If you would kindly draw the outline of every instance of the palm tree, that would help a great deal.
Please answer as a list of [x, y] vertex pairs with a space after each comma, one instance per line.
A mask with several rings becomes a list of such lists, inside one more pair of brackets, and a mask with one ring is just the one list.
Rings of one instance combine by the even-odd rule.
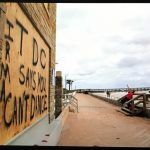
[[67, 84], [69, 84], [69, 90], [70, 92], [70, 87], [72, 87], [72, 83], [75, 81], [71, 80], [67, 79], [69, 80], [65, 80], [67, 81]]
[[72, 89], [72, 83], [75, 81], [71, 80], [71, 91]]

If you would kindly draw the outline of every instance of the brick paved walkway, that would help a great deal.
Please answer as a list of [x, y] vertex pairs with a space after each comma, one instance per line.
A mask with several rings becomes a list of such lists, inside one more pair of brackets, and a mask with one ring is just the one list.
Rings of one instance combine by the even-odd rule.
[[98, 146], [119, 147], [150, 147], [150, 119], [142, 117], [135, 117], [127, 116], [118, 111], [121, 108], [100, 100], [89, 95], [83, 94], [76, 94], [76, 98], [78, 98], [79, 102], [79, 113], [76, 113], [70, 112], [62, 131], [59, 142], [58, 141], [58, 146]]

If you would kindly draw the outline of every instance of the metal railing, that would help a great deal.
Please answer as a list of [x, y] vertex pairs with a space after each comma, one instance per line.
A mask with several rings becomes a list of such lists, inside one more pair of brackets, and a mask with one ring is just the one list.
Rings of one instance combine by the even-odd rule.
[[78, 100], [75, 96], [74, 97], [72, 93], [68, 94], [64, 94], [63, 96], [64, 98], [63, 103], [64, 107], [68, 105], [69, 104], [73, 106], [76, 110], [78, 112], [79, 112], [78, 109]]
[[[96, 92], [101, 93], [103, 93], [107, 91], [112, 92], [127, 92], [128, 90], [128, 88], [114, 88], [110, 89], [76, 89], [75, 91], [79, 93], [83, 93], [87, 92], [88, 94], [88, 92], [93, 93], [98, 93]], [[150, 89], [150, 87], [137, 87], [135, 88], [130, 88], [131, 90], [138, 91], [149, 91]]]
[[70, 104], [76, 108], [77, 112], [79, 112], [78, 109], [78, 99], [73, 96], [72, 94], [71, 97]]

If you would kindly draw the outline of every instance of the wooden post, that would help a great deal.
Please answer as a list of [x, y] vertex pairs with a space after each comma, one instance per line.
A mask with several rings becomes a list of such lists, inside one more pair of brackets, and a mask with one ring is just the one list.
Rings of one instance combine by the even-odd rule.
[[132, 114], [134, 114], [134, 110], [135, 106], [134, 105], [134, 101], [132, 101], [131, 104], [131, 110]]
[[146, 94], [143, 94], [143, 111], [145, 115], [146, 112]]
[[62, 97], [63, 91], [62, 82], [62, 78], [61, 71], [56, 71], [56, 78], [55, 83], [56, 81], [55, 88], [55, 118], [57, 118], [62, 111]]

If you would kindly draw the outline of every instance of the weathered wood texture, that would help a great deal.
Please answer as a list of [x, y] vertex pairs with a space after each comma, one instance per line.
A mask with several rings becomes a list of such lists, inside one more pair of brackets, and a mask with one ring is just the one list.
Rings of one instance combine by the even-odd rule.
[[56, 78], [55, 93], [55, 117], [57, 118], [60, 114], [62, 111], [62, 96], [63, 92], [62, 79], [61, 71], [57, 71], [56, 74]]

